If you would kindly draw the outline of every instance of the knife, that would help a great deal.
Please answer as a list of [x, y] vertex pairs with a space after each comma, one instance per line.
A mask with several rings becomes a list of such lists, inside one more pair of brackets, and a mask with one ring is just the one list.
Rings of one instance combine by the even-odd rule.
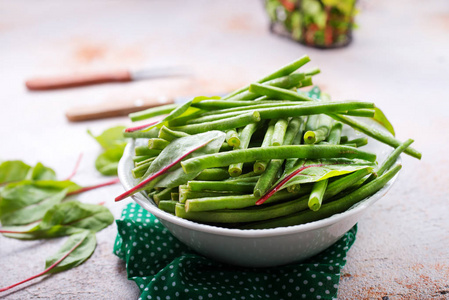
[[26, 81], [25, 84], [28, 89], [33, 91], [40, 90], [40, 91], [45, 90], [58, 89], [82, 86], [114, 82], [128, 82], [138, 80], [156, 78], [191, 75], [186, 69], [175, 67], [162, 67], [160, 68], [151, 68], [132, 71], [130, 70], [118, 70], [105, 72], [89, 73], [56, 76], [52, 77], [38, 77], [32, 78]]
[[135, 100], [131, 100], [109, 101], [94, 105], [88, 105], [75, 107], [71, 108], [66, 111], [66, 118], [71, 122], [76, 122], [99, 119], [122, 116], [135, 112], [154, 107], [169, 104], [180, 103], [184, 102], [188, 98], [180, 98], [156, 97], [150, 98], [139, 98]]

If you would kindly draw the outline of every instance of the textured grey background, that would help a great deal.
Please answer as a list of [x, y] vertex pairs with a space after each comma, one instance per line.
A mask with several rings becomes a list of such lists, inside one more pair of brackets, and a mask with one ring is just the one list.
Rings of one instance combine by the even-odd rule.
[[[416, 1], [359, 1], [361, 12], [357, 19], [360, 28], [354, 32], [354, 42], [347, 48], [324, 51], [308, 48], [270, 34], [261, 1], [0, 1], [0, 134], [1, 140], [0, 159], [22, 159], [31, 164], [40, 161], [54, 168], [62, 178], [69, 175], [80, 152], [85, 155], [75, 181], [83, 185], [98, 183], [107, 180], [96, 173], [92, 165], [100, 149], [86, 133], [88, 128], [97, 133], [115, 124], [130, 125], [126, 117], [75, 124], [66, 122], [64, 112], [71, 107], [121, 99], [130, 100], [145, 96], [198, 95], [225, 91], [239, 87], [304, 54], [308, 54], [313, 59], [309, 66], [319, 66], [323, 71], [315, 81], [336, 99], [356, 99], [374, 101], [394, 123], [399, 139], [414, 138], [416, 148], [424, 152], [422, 161], [403, 156], [403, 170], [397, 182], [388, 195], [371, 208], [360, 222], [357, 240], [349, 253], [347, 266], [343, 270], [339, 299], [380, 299], [386, 296], [390, 299], [446, 299], [449, 295], [449, 203], [449, 161], [447, 156], [449, 119], [449, 5], [445, 0]], [[98, 247], [91, 259], [81, 266], [66, 272], [38, 279], [0, 295], [3, 299], [133, 299], [139, 297], [135, 283], [127, 280], [124, 265], [111, 253], [116, 230], [114, 225], [98, 234]], [[188, 66], [195, 72], [196, 77], [146, 81], [37, 93], [26, 92], [23, 82], [28, 76], [99, 70], [118, 67], [134, 67], [177, 64]], [[56, 250], [64, 240], [38, 241], [18, 241], [0, 237], [0, 287], [6, 286], [35, 274], [43, 270], [45, 257]], [[105, 202], [118, 218], [126, 202], [115, 204], [112, 199], [123, 190], [117, 185], [80, 195], [79, 200], [91, 203]]]

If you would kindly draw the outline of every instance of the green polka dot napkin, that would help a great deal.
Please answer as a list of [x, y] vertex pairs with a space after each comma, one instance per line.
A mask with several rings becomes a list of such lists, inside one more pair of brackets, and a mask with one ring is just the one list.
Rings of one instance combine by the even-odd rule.
[[266, 268], [243, 268], [227, 265], [204, 257], [196, 253], [180, 242], [152, 215], [137, 204], [131, 203], [124, 209], [121, 219], [116, 221], [118, 228], [118, 233], [114, 246], [114, 252], [117, 256], [125, 261], [129, 279], [134, 280], [140, 289], [141, 293], [140, 299], [155, 299], [159, 300], [180, 299], [234, 299], [238, 300], [253, 299], [335, 299], [337, 295], [340, 272], [345, 263], [346, 253], [354, 242], [357, 230], [356, 226], [349, 231], [335, 244], [321, 253], [301, 263], [297, 263], [280, 267]]

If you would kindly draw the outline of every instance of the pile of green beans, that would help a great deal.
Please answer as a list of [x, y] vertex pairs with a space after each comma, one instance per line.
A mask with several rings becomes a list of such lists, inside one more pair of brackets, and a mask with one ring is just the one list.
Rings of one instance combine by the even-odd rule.
[[[320, 72], [316, 69], [303, 72], [297, 70], [310, 61], [309, 56], [304, 56], [251, 84], [220, 98], [203, 99], [179, 106], [172, 104], [131, 114], [130, 117], [134, 122], [165, 114], [170, 114], [164, 119], [143, 129], [125, 132], [125, 136], [148, 141], [146, 145], [135, 147], [133, 177], [141, 179], [147, 178], [147, 170], [164, 149], [176, 139], [213, 130], [223, 131], [227, 135], [218, 153], [184, 158], [179, 165], [186, 174], [196, 172], [199, 176], [176, 187], [157, 186], [144, 192], [163, 210], [185, 219], [217, 226], [246, 229], [261, 229], [297, 225], [322, 219], [345, 211], [358, 202], [374, 194], [396, 175], [401, 167], [396, 161], [402, 152], [420, 159], [421, 153], [410, 147], [411, 139], [403, 143], [385, 131], [376, 129], [362, 118], [373, 118], [375, 114], [374, 103], [357, 101], [331, 101], [325, 98], [314, 99], [298, 89], [312, 85], [312, 77]], [[359, 149], [368, 143], [368, 136], [394, 148], [389, 157], [380, 165], [360, 169], [337, 176], [310, 182], [291, 185], [284, 189], [279, 188], [285, 179], [295, 176], [308, 161], [332, 159], [347, 159], [348, 163], [355, 160], [376, 163], [376, 154]], [[350, 127], [366, 135], [352, 140], [341, 134]]]

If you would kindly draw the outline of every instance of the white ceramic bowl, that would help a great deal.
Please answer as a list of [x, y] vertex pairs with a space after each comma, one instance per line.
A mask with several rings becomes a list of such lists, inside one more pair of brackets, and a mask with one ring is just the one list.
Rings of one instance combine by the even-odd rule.
[[[201, 224], [174, 216], [159, 209], [152, 200], [139, 193], [132, 197], [138, 204], [158, 218], [161, 223], [176, 237], [182, 242], [191, 248], [207, 257], [230, 264], [251, 267], [264, 267], [277, 266], [299, 261], [306, 259], [324, 250], [333, 244], [355, 225], [365, 211], [369, 207], [385, 195], [396, 179], [397, 175], [374, 195], [365, 199], [346, 211], [322, 220], [300, 225], [272, 229], [250, 230], [230, 229]], [[136, 141], [130, 141], [119, 164], [118, 175], [126, 191], [131, 188], [137, 183], [130, 173], [133, 166], [132, 157]], [[382, 161], [391, 148], [370, 139], [369, 145], [363, 148], [378, 155], [378, 161]]]

